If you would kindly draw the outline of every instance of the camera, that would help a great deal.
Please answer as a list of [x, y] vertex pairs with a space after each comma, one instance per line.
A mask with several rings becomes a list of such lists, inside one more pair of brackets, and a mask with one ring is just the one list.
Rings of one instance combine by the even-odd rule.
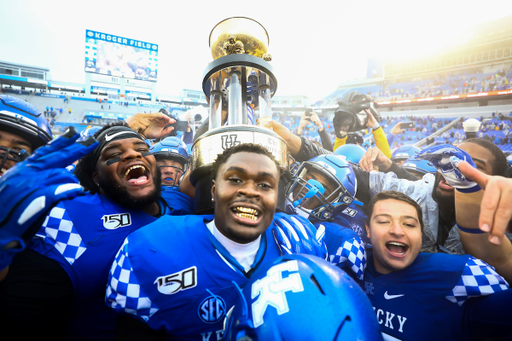
[[403, 130], [406, 129], [414, 128], [415, 127], [415, 123], [413, 122], [403, 122], [405, 123], [401, 123], [400, 128], [401, 129]]
[[348, 133], [347, 137], [346, 144], [353, 144], [361, 146], [364, 144], [364, 140], [363, 136], [359, 133]]
[[307, 108], [304, 114], [304, 119], [310, 121], [311, 121], [310, 117], [312, 116], [312, 110], [311, 108]]
[[[170, 125], [171, 126], [175, 127], [175, 129], [169, 133], [166, 137], [171, 136], [177, 136], [177, 132], [176, 129], [175, 124], [176, 126], [176, 123], [172, 123], [165, 126], [163, 129], [167, 129]], [[171, 114], [164, 108], [162, 108], [157, 112], [159, 112], [171, 118], [171, 119], [175, 119], [177, 121], [175, 117]], [[162, 140], [163, 138], [159, 139]]]
[[352, 91], [345, 95], [338, 103], [339, 105], [335, 112], [333, 120], [333, 124], [337, 138], [341, 138], [339, 131], [343, 130], [347, 132], [355, 132], [366, 128], [366, 125], [368, 121], [368, 115], [365, 109], [369, 109], [372, 114], [378, 123], [382, 121], [381, 116], [375, 105], [371, 96], [365, 94], [361, 94], [357, 91]]

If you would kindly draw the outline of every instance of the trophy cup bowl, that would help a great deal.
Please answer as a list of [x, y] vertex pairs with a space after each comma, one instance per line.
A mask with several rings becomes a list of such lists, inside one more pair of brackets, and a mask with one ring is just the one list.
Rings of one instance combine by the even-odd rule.
[[259, 23], [252, 19], [244, 17], [232, 17], [224, 20], [217, 24], [211, 31], [209, 39], [209, 45], [211, 49], [212, 56], [214, 60], [230, 54], [249, 54], [260, 58], [267, 53], [269, 42], [269, 37], [265, 28]]

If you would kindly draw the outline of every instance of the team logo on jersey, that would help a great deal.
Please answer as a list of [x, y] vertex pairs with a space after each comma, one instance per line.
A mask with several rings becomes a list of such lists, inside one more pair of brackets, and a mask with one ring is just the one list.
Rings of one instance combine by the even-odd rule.
[[153, 284], [157, 284], [159, 292], [163, 294], [170, 295], [174, 294], [180, 291], [189, 289], [195, 287], [197, 284], [197, 270], [195, 266], [181, 271], [176, 273], [164, 276], [158, 277]]
[[364, 285], [365, 291], [367, 295], [374, 295], [374, 289], [375, 291], [374, 284], [371, 282], [369, 282], [365, 281]]
[[223, 151], [234, 146], [241, 144], [241, 141], [237, 141], [237, 135], [235, 134], [232, 134], [228, 135], [222, 135], [221, 137]]
[[352, 209], [348, 207], [346, 208], [342, 211], [342, 213], [347, 215], [351, 217], [355, 217], [355, 215], [359, 212], [356, 210]]
[[363, 235], [365, 231], [365, 230], [361, 225], [357, 224], [351, 224], [350, 227], [352, 230], [360, 236], [364, 236]]
[[103, 224], [104, 228], [111, 230], [114, 230], [118, 228], [131, 225], [132, 223], [131, 215], [128, 213], [118, 213], [120, 214], [104, 215], [101, 219], [103, 220]]
[[198, 310], [198, 314], [201, 320], [205, 323], [212, 324], [218, 322], [222, 320], [226, 314], [226, 306], [225, 302], [221, 297], [210, 292], [211, 295], [204, 299], [200, 304]]
[[[289, 311], [288, 302], [286, 296], [286, 292], [291, 291], [294, 293], [305, 291], [303, 285], [298, 269], [298, 262], [295, 260], [278, 264], [269, 269], [266, 276], [254, 282], [251, 288], [251, 298], [254, 299], [259, 295], [258, 299], [252, 303], [253, 321], [254, 329], [263, 324], [263, 317], [269, 305], [273, 307], [277, 310], [279, 316]], [[288, 277], [283, 278], [283, 271], [289, 272]]]

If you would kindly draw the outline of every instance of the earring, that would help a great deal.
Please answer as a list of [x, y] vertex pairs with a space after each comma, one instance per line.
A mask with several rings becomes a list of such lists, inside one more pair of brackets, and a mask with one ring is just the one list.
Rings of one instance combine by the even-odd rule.
[[210, 199], [212, 200], [212, 202], [216, 201], [213, 199], [215, 198]]

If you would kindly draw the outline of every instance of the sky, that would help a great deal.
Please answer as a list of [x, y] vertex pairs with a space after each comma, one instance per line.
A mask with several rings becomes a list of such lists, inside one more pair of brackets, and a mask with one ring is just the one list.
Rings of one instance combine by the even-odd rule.
[[380, 0], [350, 1], [300, 0], [218, 1], [92, 0], [85, 1], [65, 0], [0, 0], [0, 61], [49, 68], [52, 81], [85, 83], [84, 62], [85, 30], [88, 29], [152, 43], [159, 45], [159, 71], [156, 94], [178, 96], [183, 88], [201, 90], [204, 70], [213, 59], [210, 52], [208, 38], [213, 27], [222, 20], [234, 16], [250, 17], [261, 23], [267, 30], [270, 40], [268, 52], [272, 54], [272, 64], [278, 83], [276, 95], [304, 95], [315, 101], [332, 93], [340, 83], [366, 77], [367, 59], [391, 57], [405, 60], [442, 50], [458, 39], [468, 26], [512, 15], [510, 1], [495, 0], [483, 3], [475, 0], [456, 0], [402, 1]]

